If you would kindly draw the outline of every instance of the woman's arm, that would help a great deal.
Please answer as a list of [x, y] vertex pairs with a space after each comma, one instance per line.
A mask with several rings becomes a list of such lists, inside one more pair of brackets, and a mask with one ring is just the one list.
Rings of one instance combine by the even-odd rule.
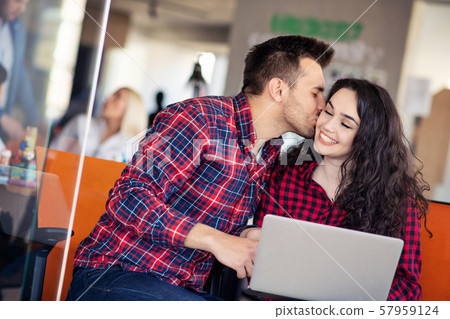
[[421, 287], [419, 282], [421, 269], [421, 257], [420, 238], [421, 224], [419, 218], [419, 213], [412, 198], [408, 198], [408, 202], [405, 206], [407, 213], [407, 218], [405, 227], [402, 231], [402, 238], [404, 241], [404, 246], [392, 285], [389, 293], [388, 300], [418, 300], [421, 296]]

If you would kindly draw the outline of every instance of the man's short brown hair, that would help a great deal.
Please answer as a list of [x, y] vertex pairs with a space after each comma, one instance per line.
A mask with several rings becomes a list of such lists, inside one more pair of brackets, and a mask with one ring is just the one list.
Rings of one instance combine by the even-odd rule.
[[299, 76], [298, 72], [301, 58], [310, 58], [316, 61], [323, 68], [327, 66], [331, 61], [335, 51], [328, 44], [317, 39], [298, 35], [291, 36], [281, 36], [270, 39], [260, 44], [253, 46], [247, 55], [245, 61], [244, 77], [242, 91], [247, 94], [260, 95], [263, 91], [264, 87], [269, 80], [276, 77], [286, 81], [289, 85], [293, 85]]

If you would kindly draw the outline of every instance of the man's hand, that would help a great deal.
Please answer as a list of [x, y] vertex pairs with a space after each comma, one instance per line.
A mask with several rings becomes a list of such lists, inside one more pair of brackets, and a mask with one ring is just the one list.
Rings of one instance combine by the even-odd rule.
[[[187, 235], [184, 243], [185, 247], [205, 250], [212, 253], [221, 263], [233, 269], [237, 272], [237, 277], [241, 279], [247, 277], [251, 277], [253, 266], [253, 262], [255, 258], [258, 242], [257, 240], [230, 235], [203, 224], [196, 224]], [[246, 232], [248, 236], [251, 232]], [[252, 234], [256, 237], [256, 232]]]
[[252, 227], [244, 229], [241, 234], [240, 237], [247, 238], [253, 240], [259, 241], [260, 238], [261, 228], [257, 227]]

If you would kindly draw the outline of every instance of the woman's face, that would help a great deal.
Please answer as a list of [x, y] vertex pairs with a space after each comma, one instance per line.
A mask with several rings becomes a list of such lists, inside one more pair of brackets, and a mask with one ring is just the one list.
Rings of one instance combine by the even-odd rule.
[[355, 93], [349, 89], [343, 88], [336, 92], [330, 99], [325, 108], [321, 113], [317, 121], [315, 135], [314, 144], [315, 150], [325, 157], [345, 161], [350, 154], [354, 138], [359, 128], [360, 120], [357, 111], [357, 98]]
[[128, 92], [125, 90], [118, 90], [105, 101], [102, 112], [102, 116], [106, 119], [113, 120], [121, 120], [124, 116], [127, 105], [128, 96]]

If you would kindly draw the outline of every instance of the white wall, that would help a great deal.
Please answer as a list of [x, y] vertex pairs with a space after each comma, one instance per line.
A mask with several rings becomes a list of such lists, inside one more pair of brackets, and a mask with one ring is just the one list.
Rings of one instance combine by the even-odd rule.
[[[151, 39], [144, 34], [130, 28], [125, 48], [115, 48], [107, 51], [102, 69], [102, 78], [99, 88], [102, 96], [106, 96], [120, 86], [129, 86], [141, 94], [149, 112], [156, 110], [155, 94], [161, 90], [165, 92], [165, 105], [190, 97], [190, 91], [186, 84], [192, 73], [194, 64], [200, 52], [204, 51], [207, 46], [177, 43]], [[206, 79], [211, 78], [209, 94], [222, 95], [223, 91], [228, 63], [228, 57], [222, 54], [217, 56], [214, 70], [204, 70]]]
[[410, 114], [409, 106], [405, 105], [408, 97], [407, 83], [409, 78], [419, 78], [429, 82], [429, 91], [430, 97], [442, 89], [449, 85], [450, 73], [450, 8], [450, 3], [432, 3], [418, 0], [415, 1], [409, 30], [406, 53], [405, 54], [399, 91], [399, 97], [398, 102], [404, 117], [407, 136], [411, 136], [413, 130], [412, 125], [414, 114]]
[[335, 57], [330, 65], [324, 71], [325, 81], [327, 88], [338, 78], [350, 76], [363, 77], [379, 83], [385, 87], [395, 99], [397, 94], [401, 68], [413, 0], [378, 1], [364, 0], [341, 0], [337, 1], [321, 0], [276, 0], [240, 0], [237, 4], [236, 14], [230, 37], [230, 68], [225, 92], [229, 94], [241, 86], [242, 80], [243, 61], [250, 46], [280, 34], [301, 34], [319, 38], [333, 45], [336, 51]]
[[[436, 3], [416, 0], [414, 4], [412, 17], [409, 30], [406, 53], [404, 59], [401, 80], [400, 84], [398, 104], [403, 120], [407, 137], [411, 137], [414, 131], [414, 121], [415, 115], [408, 104], [408, 95], [415, 93], [407, 89], [407, 83], [409, 78], [417, 78], [428, 82], [429, 88], [428, 92], [430, 102], [432, 95], [449, 86], [450, 72], [450, 3]], [[433, 199], [443, 201], [450, 201], [450, 146], [449, 144], [449, 153], [447, 157], [446, 172], [443, 178], [444, 182], [440, 185], [436, 185], [433, 192]], [[419, 105], [424, 109], [431, 105]], [[445, 149], [448, 145], [441, 145]], [[427, 110], [422, 110], [423, 113], [427, 113]], [[436, 131], [436, 135], [442, 132]]]
[[450, 3], [445, 4], [441, 3], [433, 3], [420, 1], [416, 1], [416, 7], [413, 13], [413, 20], [411, 30], [413, 32], [410, 43], [408, 43], [408, 50], [405, 56], [406, 66], [405, 72], [409, 76], [414, 76], [426, 78], [431, 81], [431, 92], [435, 93], [448, 86], [448, 80], [450, 77]]

